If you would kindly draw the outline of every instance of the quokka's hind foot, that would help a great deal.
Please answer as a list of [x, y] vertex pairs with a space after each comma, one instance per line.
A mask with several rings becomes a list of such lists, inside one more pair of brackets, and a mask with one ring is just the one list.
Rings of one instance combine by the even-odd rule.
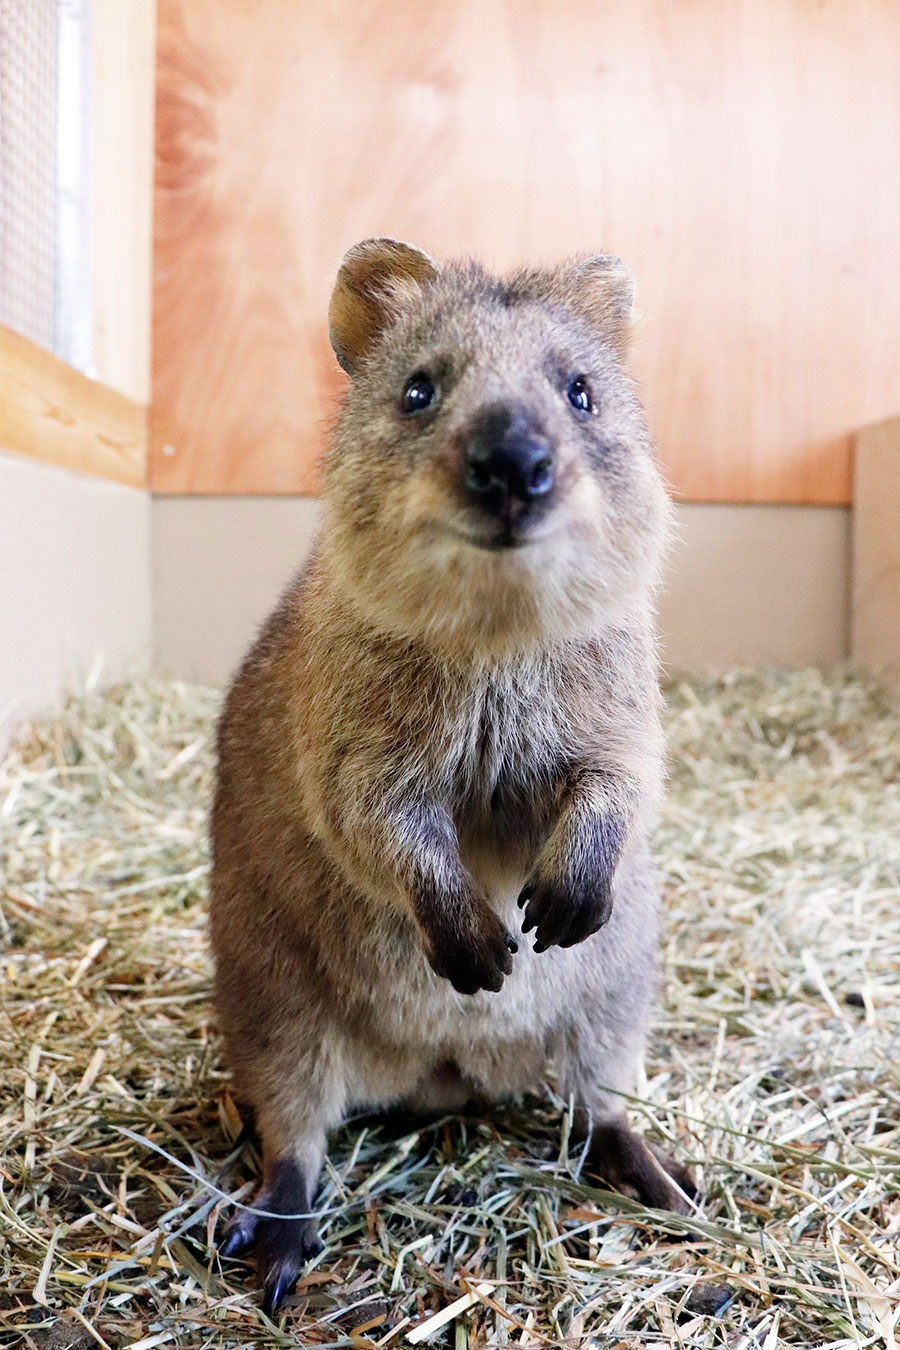
[[[242, 1210], [230, 1222], [218, 1250], [221, 1258], [239, 1257], [255, 1249], [258, 1274], [263, 1287], [263, 1310], [270, 1316], [292, 1292], [306, 1264], [324, 1249], [313, 1217], [297, 1219], [268, 1217]], [[270, 1176], [254, 1200], [254, 1208], [284, 1214], [306, 1213], [310, 1206], [310, 1188], [300, 1167], [292, 1160], [282, 1160], [272, 1167]]]
[[675, 1182], [677, 1186], [687, 1197], [692, 1202], [697, 1200], [699, 1193], [697, 1186], [689, 1169], [675, 1160], [667, 1151], [651, 1143], [646, 1145], [658, 1162]]
[[689, 1171], [656, 1146], [647, 1144], [622, 1121], [613, 1121], [592, 1126], [589, 1165], [592, 1172], [602, 1178], [614, 1189], [633, 1196], [649, 1207], [669, 1210], [683, 1215], [690, 1212], [690, 1201], [696, 1197], [697, 1190]]

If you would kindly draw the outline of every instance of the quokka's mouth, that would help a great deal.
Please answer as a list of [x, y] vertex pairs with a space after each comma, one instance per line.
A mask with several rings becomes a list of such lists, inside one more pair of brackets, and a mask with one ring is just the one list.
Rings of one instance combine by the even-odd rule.
[[502, 554], [517, 552], [547, 541], [549, 531], [545, 529], [536, 534], [533, 524], [525, 528], [513, 526], [499, 526], [492, 530], [478, 531], [461, 524], [452, 524], [446, 521], [431, 520], [422, 524], [435, 542], [451, 539], [482, 552]]
[[510, 534], [505, 534], [498, 537], [487, 539], [470, 538], [469, 542], [482, 550], [492, 552], [500, 552], [524, 548], [538, 541], [526, 536]]
[[480, 550], [490, 552], [501, 552], [519, 550], [539, 542], [539, 538], [517, 531], [506, 530], [492, 535], [483, 536], [472, 534], [461, 530], [451, 529], [450, 533], [456, 538]]

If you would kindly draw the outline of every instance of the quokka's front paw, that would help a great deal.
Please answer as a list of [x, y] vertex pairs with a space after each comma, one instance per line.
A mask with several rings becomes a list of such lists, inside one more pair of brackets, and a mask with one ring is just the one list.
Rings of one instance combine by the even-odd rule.
[[497, 992], [501, 989], [504, 978], [512, 971], [512, 956], [518, 949], [517, 943], [504, 924], [485, 901], [472, 892], [461, 906], [440, 907], [440, 917], [431, 921], [426, 934], [426, 952], [429, 962], [436, 973], [449, 981], [459, 993], [470, 995], [482, 989]]
[[525, 912], [522, 928], [524, 934], [536, 929], [534, 951], [540, 953], [552, 946], [569, 947], [582, 942], [603, 927], [609, 921], [613, 903], [611, 874], [571, 874], [560, 877], [545, 874], [540, 864], [519, 895], [518, 904]]

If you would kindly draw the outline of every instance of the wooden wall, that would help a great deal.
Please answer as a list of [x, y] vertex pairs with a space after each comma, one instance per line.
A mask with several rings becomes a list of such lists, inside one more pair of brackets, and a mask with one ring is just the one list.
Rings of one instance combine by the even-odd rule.
[[850, 436], [857, 426], [900, 411], [900, 4], [891, 0], [387, 0], [159, 0], [151, 479], [155, 491], [178, 493], [303, 493], [316, 487], [315, 461], [341, 380], [327, 345], [325, 315], [331, 280], [345, 246], [366, 235], [388, 233], [412, 240], [436, 254], [476, 252], [500, 267], [601, 246], [624, 254], [637, 274], [645, 322], [635, 365], [669, 474], [679, 494], [694, 500], [842, 503], [850, 499]]

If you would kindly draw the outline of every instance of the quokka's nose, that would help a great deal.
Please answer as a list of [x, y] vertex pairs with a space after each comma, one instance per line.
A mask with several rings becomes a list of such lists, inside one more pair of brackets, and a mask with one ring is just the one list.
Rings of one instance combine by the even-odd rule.
[[554, 485], [554, 457], [549, 440], [535, 431], [528, 422], [503, 409], [486, 415], [475, 430], [466, 448], [464, 473], [465, 485], [471, 497], [492, 514], [511, 519], [550, 494]]

